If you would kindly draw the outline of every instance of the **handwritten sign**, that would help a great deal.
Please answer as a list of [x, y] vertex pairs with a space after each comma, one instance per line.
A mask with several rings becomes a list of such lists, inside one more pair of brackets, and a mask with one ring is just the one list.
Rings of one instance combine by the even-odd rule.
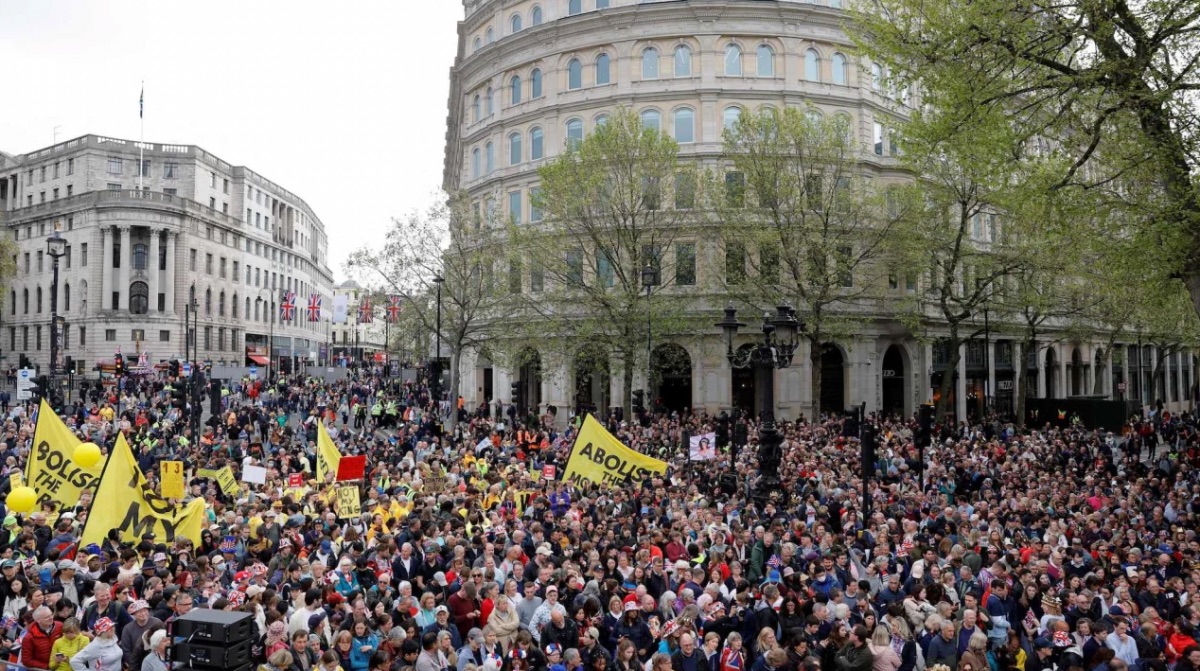
[[338, 485], [335, 490], [335, 504], [340, 518], [347, 519], [355, 518], [361, 516], [361, 504], [357, 485]]

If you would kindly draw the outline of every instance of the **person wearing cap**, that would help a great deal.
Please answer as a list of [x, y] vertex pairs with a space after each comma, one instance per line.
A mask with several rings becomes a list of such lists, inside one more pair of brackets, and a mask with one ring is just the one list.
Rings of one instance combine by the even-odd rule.
[[485, 655], [483, 649], [483, 645], [485, 641], [485, 636], [479, 628], [471, 628], [466, 636], [467, 644], [458, 650], [458, 657], [456, 667], [458, 671], [466, 671], [468, 664], [473, 664], [477, 669], [482, 667], [485, 659]]
[[94, 639], [69, 661], [73, 671], [115, 671], [122, 668], [123, 653], [117, 638], [116, 624], [110, 619], [102, 616], [93, 626]]
[[458, 628], [450, 623], [450, 611], [445, 605], [439, 605], [435, 610], [435, 622], [424, 629], [423, 632], [437, 634], [443, 631], [450, 633], [453, 648], [457, 649], [462, 647], [462, 641], [458, 631]]
[[120, 632], [118, 640], [124, 654], [125, 668], [134, 669], [140, 668], [146, 653], [143, 649], [142, 639], [145, 632], [151, 629], [162, 626], [163, 622], [151, 614], [149, 603], [141, 598], [132, 602], [127, 609], [133, 620]]
[[51, 583], [50, 589], [61, 588], [64, 598], [76, 604], [81, 604], [83, 600], [91, 595], [94, 582], [85, 576], [77, 563], [71, 560], [60, 560], [57, 564], [58, 571]]
[[1048, 637], [1043, 636], [1034, 640], [1032, 645], [1034, 654], [1026, 659], [1025, 671], [1049, 671], [1057, 668], [1052, 659], [1054, 652], [1052, 640]]

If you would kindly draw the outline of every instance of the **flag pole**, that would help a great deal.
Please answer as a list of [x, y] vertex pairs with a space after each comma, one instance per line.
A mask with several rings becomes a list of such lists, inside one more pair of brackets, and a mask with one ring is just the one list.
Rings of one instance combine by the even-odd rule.
[[144, 81], [143, 79], [139, 103], [140, 134], [139, 135], [139, 163], [138, 168], [139, 182], [138, 189], [140, 193], [144, 188], [144, 172], [145, 168], [144, 159]]

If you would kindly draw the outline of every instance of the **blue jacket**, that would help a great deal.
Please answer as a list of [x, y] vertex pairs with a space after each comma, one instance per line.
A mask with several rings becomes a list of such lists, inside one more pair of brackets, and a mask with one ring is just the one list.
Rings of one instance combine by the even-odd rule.
[[[372, 655], [378, 648], [379, 644], [379, 640], [377, 636], [373, 634], [369, 634], [364, 637], [354, 637], [352, 640], [352, 645], [350, 653], [351, 671], [368, 671], [370, 667], [370, 659]], [[365, 646], [370, 646], [370, 652], [362, 652], [361, 648]]]

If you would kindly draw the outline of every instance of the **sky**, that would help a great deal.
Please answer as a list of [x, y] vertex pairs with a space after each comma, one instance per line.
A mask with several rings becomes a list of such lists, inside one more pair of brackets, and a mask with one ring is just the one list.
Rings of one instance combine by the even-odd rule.
[[457, 22], [464, 15], [460, 0], [356, 0], [336, 4], [311, 0], [206, 0], [199, 2], [132, 0], [0, 0], [0, 143], [0, 150], [18, 155], [89, 133], [136, 140], [139, 136], [138, 97], [144, 80], [146, 142], [198, 145], [234, 165], [244, 165], [302, 197], [323, 221], [329, 240], [330, 266], [336, 280], [345, 279], [344, 262], [355, 249], [382, 238], [392, 219], [429, 205], [441, 183], [449, 71], [457, 48]]

